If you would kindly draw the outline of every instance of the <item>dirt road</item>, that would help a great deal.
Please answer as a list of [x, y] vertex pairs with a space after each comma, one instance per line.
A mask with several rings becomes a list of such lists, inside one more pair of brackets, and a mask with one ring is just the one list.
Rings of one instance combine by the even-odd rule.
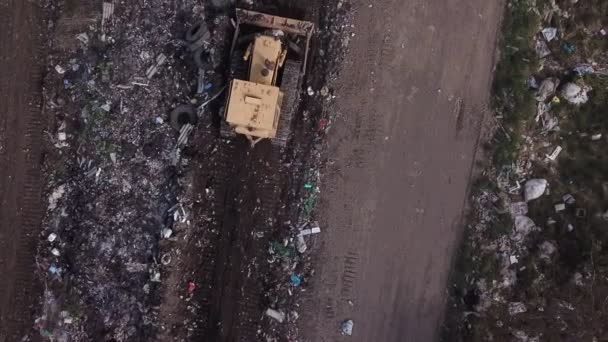
[[37, 9], [30, 1], [10, 0], [0, 2], [0, 95], [0, 184], [0, 341], [19, 341], [32, 325], [32, 305], [36, 300], [36, 294], [33, 290], [35, 276], [33, 255], [41, 218], [40, 203], [40, 149], [42, 133], [40, 108], [41, 90], [41, 70], [35, 57], [38, 53], [38, 34]]
[[328, 168], [325, 177], [320, 207], [324, 230], [322, 251], [318, 253], [317, 272], [300, 320], [302, 334], [310, 341], [340, 341], [339, 322], [352, 317], [355, 323], [353, 335], [348, 341], [432, 341], [436, 339], [445, 304], [445, 289], [455, 245], [462, 230], [461, 218], [474, 155], [489, 94], [497, 28], [502, 9], [501, 1], [423, 0], [402, 1], [386, 0], [373, 2], [354, 1], [355, 26], [346, 63], [337, 86], [337, 110], [339, 117], [330, 135]]

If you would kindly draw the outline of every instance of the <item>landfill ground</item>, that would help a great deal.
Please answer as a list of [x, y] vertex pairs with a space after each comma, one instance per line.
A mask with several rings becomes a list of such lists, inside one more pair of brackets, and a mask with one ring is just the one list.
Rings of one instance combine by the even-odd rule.
[[[219, 138], [218, 118], [222, 97], [205, 108], [187, 144], [175, 146], [179, 134], [169, 126], [167, 113], [179, 103], [204, 103], [225, 83], [227, 45], [231, 39], [230, 8], [221, 1], [178, 1], [116, 2], [101, 26], [101, 3], [47, 0], [36, 10], [30, 2], [10, 0], [0, 3], [2, 51], [0, 139], [1, 177], [0, 342], [26, 340], [81, 341], [341, 341], [340, 322], [354, 320], [353, 341], [430, 341], [436, 339], [445, 304], [445, 288], [455, 246], [461, 231], [461, 215], [488, 97], [501, 3], [481, 1], [336, 2], [242, 1], [247, 8], [312, 20], [317, 26], [291, 145], [281, 152], [264, 141], [251, 150], [244, 138], [229, 142]], [[181, 37], [200, 16], [213, 34], [203, 63], [195, 65]], [[298, 229], [319, 224], [322, 233], [306, 238], [307, 252], [296, 251]], [[39, 46], [48, 49], [42, 78], [34, 66]], [[287, 314], [281, 324], [263, 314], [268, 307]], [[37, 36], [37, 22], [48, 28], [44, 43], [22, 38]], [[161, 53], [168, 59], [153, 76], [145, 75]], [[197, 93], [197, 67], [205, 73], [204, 91]]]

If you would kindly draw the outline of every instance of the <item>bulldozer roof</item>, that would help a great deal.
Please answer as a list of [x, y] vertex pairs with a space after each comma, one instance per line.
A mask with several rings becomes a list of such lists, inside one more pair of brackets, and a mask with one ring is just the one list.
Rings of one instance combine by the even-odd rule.
[[242, 80], [233, 79], [230, 90], [226, 121], [231, 125], [266, 130], [276, 131], [277, 123], [282, 95], [278, 87], [255, 83]]
[[238, 24], [249, 24], [265, 28], [282, 30], [289, 33], [308, 37], [312, 35], [315, 26], [310, 22], [302, 21], [294, 19], [271, 15], [253, 11], [237, 8], [236, 11]]

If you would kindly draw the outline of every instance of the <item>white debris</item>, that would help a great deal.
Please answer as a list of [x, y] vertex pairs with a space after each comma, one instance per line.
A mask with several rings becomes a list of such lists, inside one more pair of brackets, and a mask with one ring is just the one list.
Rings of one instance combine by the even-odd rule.
[[56, 72], [59, 74], [63, 75], [66, 71], [62, 66], [58, 65], [56, 65], [55, 68]]
[[59, 185], [53, 192], [49, 197], [49, 204], [48, 209], [50, 210], [54, 210], [57, 206], [58, 201], [61, 199], [65, 192], [65, 186], [63, 185]]
[[164, 119], [161, 117], [156, 117], [155, 120], [156, 124], [162, 125], [164, 123]]
[[102, 29], [104, 28], [105, 24], [112, 16], [114, 12], [114, 3], [112, 2], [105, 2], [103, 3], [102, 12]]
[[156, 60], [156, 64], [149, 67], [146, 73], [146, 78], [150, 79], [157, 73], [159, 68], [166, 63], [167, 59], [166, 55], [162, 53], [157, 56]]
[[100, 106], [101, 109], [107, 112], [110, 112], [111, 108], [111, 107], [109, 103], [105, 103], [104, 105]]
[[513, 255], [512, 254], [509, 258], [510, 263], [511, 265], [516, 264], [518, 263], [518, 259], [517, 256]]
[[161, 276], [160, 272], [156, 272], [150, 276], [152, 277], [150, 278], [152, 282], [161, 282]]
[[65, 141], [67, 138], [67, 134], [64, 132], [59, 132], [58, 135], [58, 140], [61, 141]]
[[303, 236], [299, 235], [298, 236], [296, 242], [296, 247], [299, 253], [303, 253], [306, 252], [307, 248], [307, 246]]
[[561, 152], [563, 150], [561, 146], [556, 146], [553, 151], [550, 155], [546, 155], [547, 158], [552, 161], [555, 161]]
[[566, 205], [563, 203], [557, 203], [559, 204], [555, 204], [554, 209], [555, 207], [555, 212], [558, 213], [566, 209]]
[[518, 302], [512, 302], [508, 304], [510, 305], [509, 306], [508, 310], [510, 315], [512, 316], [517, 314], [524, 313], [528, 310], [527, 309], [524, 303]]
[[113, 153], [110, 153], [110, 157], [111, 161], [115, 164], [117, 161], [117, 156], [115, 152], [111, 152]]
[[279, 322], [279, 323], [283, 323], [285, 319], [285, 314], [281, 311], [275, 310], [271, 308], [268, 308], [265, 313], [267, 316], [272, 318]]
[[348, 319], [348, 320], [343, 321], [341, 324], [341, 333], [344, 335], [351, 336], [353, 330], [354, 324], [353, 320]]
[[535, 50], [539, 58], [543, 58], [548, 56], [552, 53], [551, 52], [545, 40], [541, 39], [537, 39], [535, 43]]
[[77, 35], [76, 34], [76, 39], [80, 41], [81, 42], [86, 45], [89, 41], [89, 37], [88, 37], [87, 33], [81, 33]]
[[47, 240], [52, 243], [53, 242], [56, 240], [57, 236], [57, 234], [53, 233], [52, 233], [48, 235]]
[[321, 231], [320, 227], [311, 227], [313, 228], [304, 229], [300, 230], [299, 234], [297, 235], [301, 236], [305, 236], [309, 235], [316, 234], [320, 233]]
[[170, 238], [171, 237], [173, 232], [172, 230], [168, 228], [164, 228], [161, 232], [161, 236], [166, 239]]
[[601, 139], [602, 138], [602, 134], [600, 133], [596, 134], [593, 134], [591, 137], [592, 142], [593, 141], [597, 141]]
[[511, 215], [514, 217], [526, 215], [528, 212], [528, 206], [526, 202], [514, 202], [516, 203], [511, 203], [510, 208]]
[[517, 216], [514, 221], [514, 234], [511, 238], [516, 241], [520, 241], [532, 231], [536, 226], [534, 222], [531, 218], [521, 215], [523, 216]]
[[58, 257], [59, 255], [60, 257], [60, 252], [57, 248], [53, 248], [52, 250], [51, 248], [51, 254], [53, 254], [53, 255]]
[[542, 196], [545, 192], [548, 184], [547, 180], [543, 179], [530, 179], [525, 183], [524, 188], [524, 194], [526, 202], [536, 199]]
[[586, 103], [588, 101], [588, 97], [587, 92], [591, 90], [591, 88], [587, 86], [580, 86], [574, 83], [567, 83], [561, 91], [561, 94], [569, 103], [577, 105]]
[[551, 27], [547, 27], [549, 28], [545, 28], [541, 31], [544, 37], [547, 42], [550, 42], [556, 37], [557, 33], [557, 28]]
[[314, 96], [315, 94], [315, 92], [311, 86], [310, 85], [307, 89], [307, 94], [310, 96]]

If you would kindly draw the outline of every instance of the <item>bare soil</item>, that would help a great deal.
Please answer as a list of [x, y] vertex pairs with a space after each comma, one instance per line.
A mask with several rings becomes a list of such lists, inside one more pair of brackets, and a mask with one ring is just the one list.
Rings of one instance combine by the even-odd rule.
[[300, 319], [301, 331], [307, 341], [341, 341], [339, 325], [342, 320], [353, 319], [355, 323], [351, 341], [432, 341], [437, 339], [446, 299], [446, 286], [454, 250], [462, 231], [461, 221], [471, 170], [488, 101], [498, 23], [502, 10], [502, 2], [470, 1], [354, 2], [355, 18], [349, 53], [336, 87], [338, 118], [330, 134], [327, 166], [321, 197], [322, 247], [315, 260], [316, 273], [312, 281], [313, 290], [306, 292]]
[[19, 341], [26, 331], [30, 330], [32, 325], [31, 319], [37, 299], [34, 256], [37, 234], [40, 228], [41, 215], [40, 200], [41, 118], [40, 106], [41, 100], [41, 76], [39, 38], [41, 32], [39, 24], [39, 10], [31, 1], [9, 0], [0, 4], [0, 100], [0, 342]]

